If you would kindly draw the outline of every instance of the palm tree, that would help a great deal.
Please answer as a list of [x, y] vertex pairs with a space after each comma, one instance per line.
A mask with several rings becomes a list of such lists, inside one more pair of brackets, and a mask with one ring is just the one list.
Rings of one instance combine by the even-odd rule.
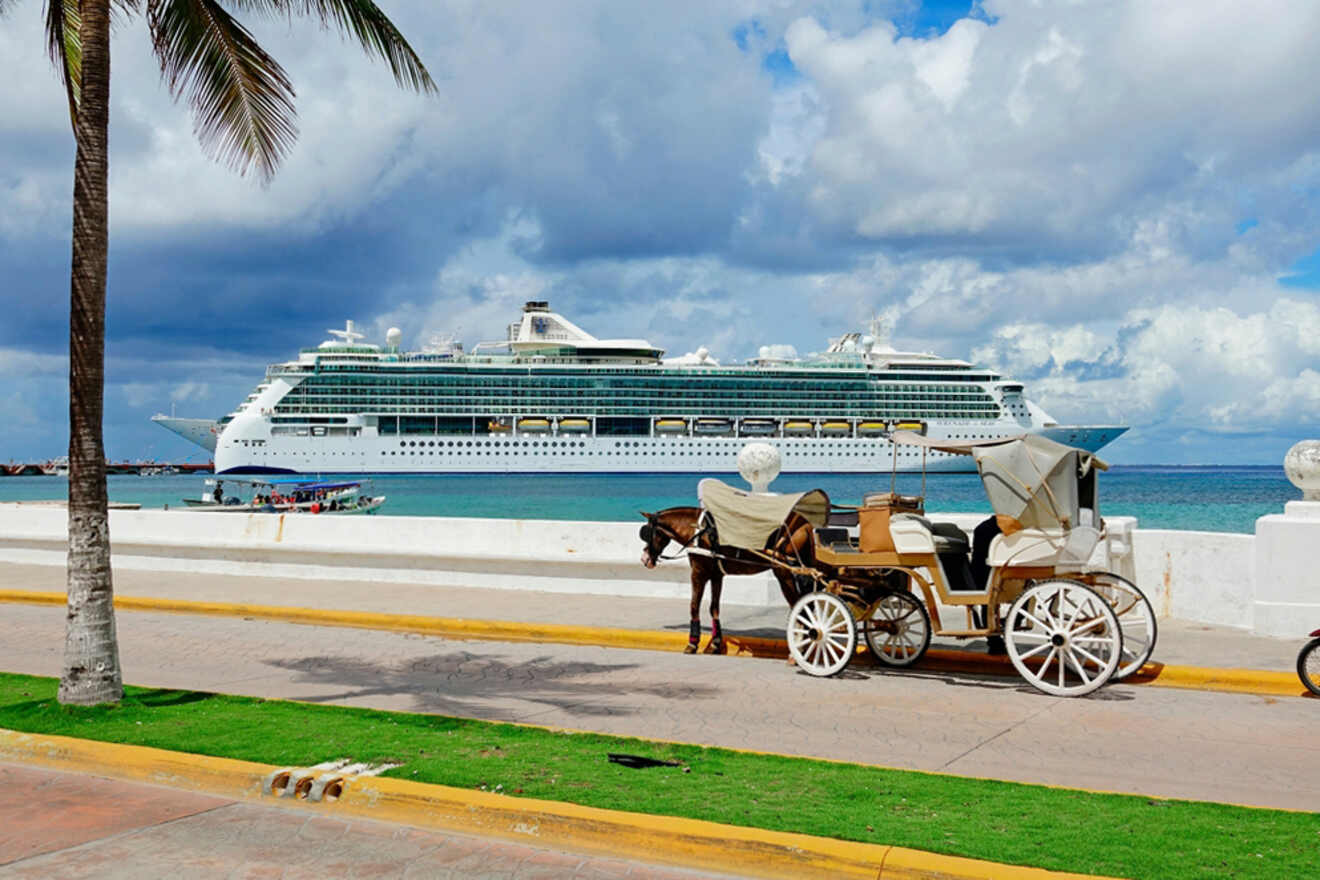
[[[371, 0], [46, 0], [46, 45], [65, 88], [76, 145], [74, 177], [69, 357], [69, 482], [66, 640], [59, 696], [61, 703], [85, 705], [119, 701], [123, 694], [113, 607], [104, 447], [102, 437], [108, 217], [107, 183], [111, 21], [145, 16], [162, 74], [176, 100], [186, 93], [194, 115], [195, 135], [213, 157], [242, 174], [255, 169], [263, 183], [269, 181], [296, 138], [293, 86], [282, 68], [226, 9], [274, 17], [308, 16], [355, 39], [366, 53], [385, 59], [399, 85], [424, 93], [436, 91], [430, 75], [398, 29]], [[18, 1], [0, 0], [0, 16]]]

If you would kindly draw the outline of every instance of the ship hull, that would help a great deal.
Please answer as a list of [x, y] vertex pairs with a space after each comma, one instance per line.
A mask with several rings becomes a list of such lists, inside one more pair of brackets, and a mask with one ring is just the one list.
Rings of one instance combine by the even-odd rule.
[[[355, 436], [285, 437], [262, 432], [258, 421], [246, 438], [232, 426], [225, 436], [234, 442], [222, 444], [215, 454], [216, 474], [304, 473], [399, 474], [456, 473], [727, 473], [735, 471], [737, 454], [748, 443], [769, 443], [780, 451], [783, 473], [869, 473], [910, 472], [976, 472], [971, 456], [929, 451], [910, 446], [895, 446], [883, 437], [609, 437], [572, 435], [380, 436], [365, 433]], [[1127, 429], [1119, 426], [1064, 426], [1048, 429], [1051, 437], [1094, 452]], [[1017, 426], [1004, 426], [997, 436], [1016, 436], [1022, 432]], [[976, 425], [979, 434], [991, 434], [985, 425]]]

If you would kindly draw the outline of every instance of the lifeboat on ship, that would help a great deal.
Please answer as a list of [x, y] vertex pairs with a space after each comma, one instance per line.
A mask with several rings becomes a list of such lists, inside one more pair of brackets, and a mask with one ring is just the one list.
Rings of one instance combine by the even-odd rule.
[[550, 422], [548, 419], [539, 417], [525, 417], [519, 419], [517, 423], [519, 433], [536, 434], [549, 432], [550, 428]]
[[570, 417], [572, 418], [561, 418], [557, 424], [559, 434], [582, 434], [589, 433], [591, 428], [590, 421], [585, 418]]
[[706, 436], [727, 436], [733, 433], [733, 420], [725, 418], [698, 418], [694, 425], [694, 434]]
[[686, 434], [688, 426], [687, 420], [679, 418], [662, 418], [656, 420], [654, 424], [655, 433], [659, 435], [675, 435]]
[[849, 421], [833, 420], [829, 420], [822, 423], [821, 428], [822, 435], [827, 436], [851, 436], [852, 432], [852, 425]]
[[815, 434], [815, 426], [813, 422], [809, 420], [799, 419], [792, 419], [785, 421], [783, 427], [783, 432], [785, 436], [811, 436]]
[[744, 436], [767, 436], [774, 435], [778, 429], [778, 424], [775, 419], [761, 418], [741, 419], [739, 426], [739, 433]]
[[868, 420], [859, 422], [857, 426], [857, 434], [860, 436], [879, 436], [887, 433], [887, 423], [883, 421]]

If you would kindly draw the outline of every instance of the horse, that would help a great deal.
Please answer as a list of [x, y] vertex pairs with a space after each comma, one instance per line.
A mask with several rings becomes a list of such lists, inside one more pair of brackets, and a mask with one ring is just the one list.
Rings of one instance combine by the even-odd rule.
[[[700, 523], [702, 509], [698, 507], [673, 507], [654, 513], [641, 512], [647, 521], [638, 532], [644, 543], [641, 560], [648, 569], [654, 568], [668, 544], [675, 542], [685, 549], [696, 548], [704, 552], [688, 554], [691, 588], [689, 641], [684, 653], [692, 654], [698, 651], [701, 635], [700, 606], [707, 584], [711, 587], [710, 612], [712, 620], [712, 635], [708, 647], [710, 653], [725, 654], [726, 647], [719, 621], [721, 593], [724, 575], [753, 575], [771, 569], [790, 608], [805, 591], [792, 573], [779, 566], [774, 566], [740, 549], [718, 545], [709, 530]], [[770, 548], [807, 566], [813, 562], [811, 524], [794, 512], [771, 538]]]

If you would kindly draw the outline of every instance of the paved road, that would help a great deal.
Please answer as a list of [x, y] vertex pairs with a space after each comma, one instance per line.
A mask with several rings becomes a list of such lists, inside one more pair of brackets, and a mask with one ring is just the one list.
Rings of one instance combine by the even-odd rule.
[[711, 874], [568, 853], [365, 820], [333, 818], [296, 809], [237, 802], [216, 797], [77, 774], [0, 764], [0, 878], [19, 880], [150, 880], [154, 878], [323, 880], [327, 878], [384, 877], [429, 880], [695, 880]]
[[[812, 678], [779, 661], [569, 646], [450, 641], [428, 637], [235, 619], [125, 612], [118, 615], [125, 680], [135, 683], [419, 712], [432, 712], [850, 760], [875, 764], [1088, 788], [1313, 810], [1320, 808], [1320, 701], [1111, 685], [1082, 700], [1047, 697], [1016, 680], [909, 671], [898, 674], [856, 665], [835, 679]], [[60, 607], [0, 606], [0, 670], [58, 675], [64, 615]]]

